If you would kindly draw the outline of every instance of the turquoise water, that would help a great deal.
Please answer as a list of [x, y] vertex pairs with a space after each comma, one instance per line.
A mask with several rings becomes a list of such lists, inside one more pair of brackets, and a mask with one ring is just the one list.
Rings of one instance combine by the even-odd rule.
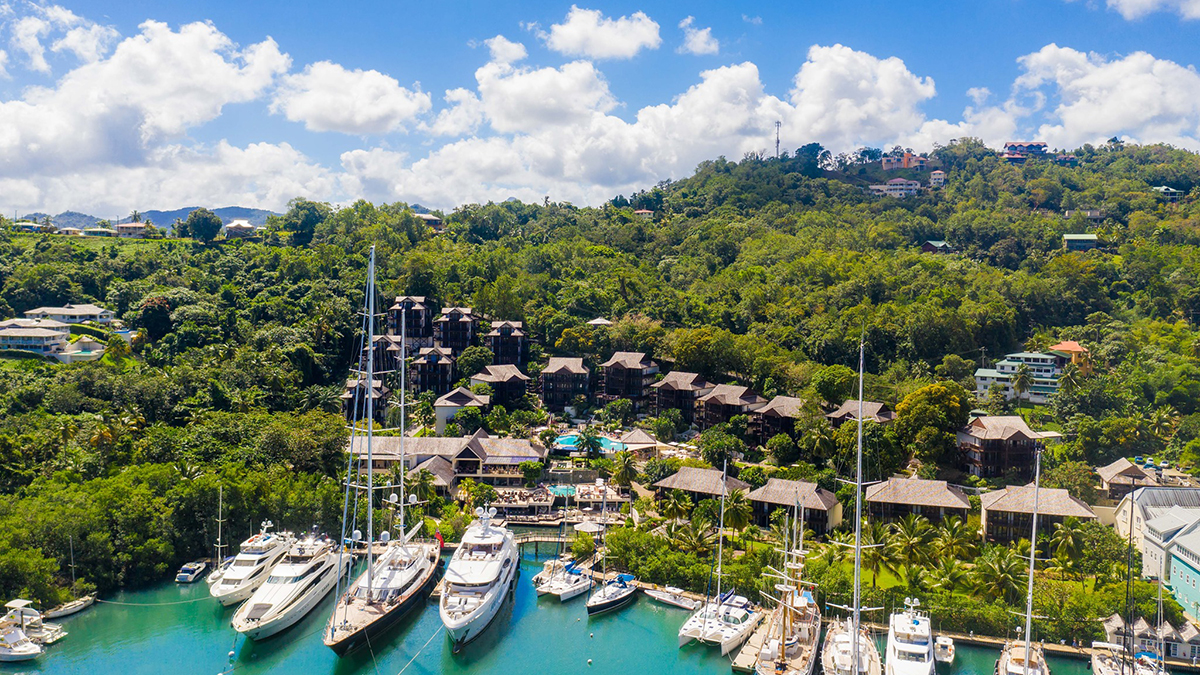
[[[599, 436], [600, 446], [607, 452], [615, 452], [623, 450], [625, 448], [624, 444], [604, 436]], [[578, 434], [566, 434], [555, 438], [555, 445], [571, 448], [576, 447], [578, 439]]]
[[[375, 646], [374, 654], [364, 649], [341, 660], [322, 644], [320, 633], [332, 607], [332, 595], [304, 620], [278, 636], [261, 643], [239, 639], [228, 624], [234, 610], [222, 608], [208, 597], [205, 583], [181, 586], [171, 583], [146, 590], [115, 595], [108, 599], [142, 606], [102, 604], [62, 621], [70, 634], [32, 664], [0, 664], [0, 674], [41, 673], [60, 675], [130, 675], [172, 673], [235, 674], [284, 673], [356, 674], [557, 673], [585, 672], [589, 675], [730, 673], [730, 664], [715, 649], [698, 645], [677, 649], [677, 631], [687, 613], [658, 605], [641, 596], [633, 606], [612, 614], [589, 618], [581, 597], [564, 604], [551, 596], [538, 599], [528, 579], [542, 567], [531, 555], [524, 560], [516, 594], [485, 634], [458, 654], [453, 654], [433, 604], [413, 612]], [[992, 675], [997, 653], [960, 644], [953, 675]], [[1085, 661], [1050, 658], [1054, 675], [1086, 675]], [[184, 603], [152, 606], [148, 603]]]

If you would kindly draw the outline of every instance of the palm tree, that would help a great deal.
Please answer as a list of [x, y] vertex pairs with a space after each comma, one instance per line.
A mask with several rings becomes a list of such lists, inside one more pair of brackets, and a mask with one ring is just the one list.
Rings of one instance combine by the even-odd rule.
[[971, 557], [974, 552], [976, 535], [959, 516], [951, 516], [944, 519], [938, 528], [933, 540], [933, 545], [942, 557], [961, 560]]
[[947, 554], [943, 554], [936, 565], [926, 571], [924, 582], [929, 587], [948, 592], [953, 592], [965, 586], [969, 576], [965, 567], [957, 558]]
[[691, 510], [692, 504], [690, 499], [686, 492], [679, 489], [673, 489], [664, 500], [660, 502], [659, 512], [666, 518], [674, 520], [683, 519], [687, 517]]
[[629, 486], [637, 476], [638, 472], [635, 459], [632, 452], [623, 449], [614, 455], [614, 466], [612, 476], [612, 480], [619, 485]]
[[749, 525], [753, 514], [753, 508], [744, 489], [734, 489], [727, 494], [724, 516], [724, 526], [739, 532]]
[[841, 565], [850, 558], [853, 542], [853, 537], [848, 531], [838, 530], [833, 532], [827, 537], [828, 541], [822, 548], [817, 557], [825, 562], [831, 567]]
[[1077, 555], [1082, 545], [1083, 533], [1082, 525], [1078, 519], [1071, 517], [1060, 523], [1056, 523], [1050, 542], [1057, 556], [1073, 557]]
[[910, 563], [906, 563], [897, 567], [897, 574], [903, 583], [906, 593], [918, 593], [923, 589], [922, 587], [927, 574], [922, 566]]
[[929, 547], [934, 535], [933, 527], [925, 517], [910, 513], [900, 520], [890, 525], [891, 535], [889, 544], [893, 549], [892, 555], [898, 560], [911, 564], [920, 565], [929, 559]]
[[1032, 373], [1027, 364], [1021, 363], [1016, 370], [1012, 380], [1012, 385], [1019, 402], [1031, 388], [1033, 383], [1033, 378]]
[[976, 589], [988, 599], [1015, 602], [1019, 599], [1027, 573], [1027, 569], [1019, 556], [1012, 548], [994, 547], [975, 561], [974, 578]]
[[435, 477], [433, 473], [426, 469], [421, 469], [418, 471], [411, 471], [407, 473], [405, 486], [406, 492], [410, 495], [415, 495], [419, 501], [430, 501], [436, 494], [436, 488], [434, 484]]
[[833, 431], [829, 424], [823, 422], [810, 426], [805, 435], [813, 454], [818, 458], [826, 458], [831, 456], [836, 448]]
[[711, 552], [715, 545], [716, 535], [705, 519], [693, 519], [686, 524], [672, 529], [672, 534], [669, 541], [676, 549], [685, 553], [695, 553], [702, 556]]
[[318, 385], [313, 385], [304, 390], [301, 401], [301, 407], [303, 411], [322, 410], [329, 412], [336, 412], [340, 406], [340, 393], [333, 387], [325, 387]]
[[1171, 405], [1165, 405], [1157, 408], [1151, 413], [1150, 420], [1150, 430], [1160, 439], [1165, 442], [1169, 442], [1173, 433], [1179, 418], [1177, 411]]
[[1049, 562], [1045, 570], [1050, 573], [1058, 573], [1061, 580], [1065, 581], [1067, 576], [1075, 574], [1075, 567], [1074, 560], [1064, 551], [1060, 549]]
[[596, 459], [600, 457], [602, 446], [599, 436], [593, 427], [589, 425], [583, 427], [578, 433], [576, 442], [577, 448], [585, 451], [588, 459]]
[[138, 223], [142, 222], [142, 215], [138, 210], [134, 210], [130, 213], [129, 218], [130, 222], [134, 223]]
[[881, 523], [864, 522], [864, 526], [862, 531], [865, 548], [861, 551], [862, 567], [871, 571], [872, 575], [872, 588], [877, 587], [879, 574], [885, 570], [894, 570], [898, 561], [895, 557], [894, 550], [887, 546], [887, 527]]
[[1069, 394], [1078, 389], [1081, 378], [1081, 374], [1079, 368], [1072, 362], [1065, 365], [1057, 381], [1059, 391], [1063, 393]]

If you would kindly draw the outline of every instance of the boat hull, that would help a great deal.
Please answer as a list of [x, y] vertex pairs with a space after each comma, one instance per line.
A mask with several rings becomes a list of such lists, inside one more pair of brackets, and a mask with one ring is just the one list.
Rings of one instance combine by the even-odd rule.
[[267, 579], [268, 575], [264, 573], [257, 579], [246, 585], [239, 587], [235, 590], [229, 593], [217, 596], [214, 596], [222, 606], [228, 607], [240, 604], [253, 595], [254, 593], [262, 584]]
[[[251, 639], [257, 641], [269, 638], [285, 630], [301, 620], [318, 604], [323, 600], [334, 587], [338, 578], [337, 566], [330, 568], [331, 573], [309, 592], [293, 607], [283, 614], [267, 622], [257, 622], [252, 626], [237, 626], [235, 623], [234, 628]], [[348, 556], [340, 573], [345, 574], [350, 569], [351, 561]]]
[[658, 591], [644, 591], [646, 595], [658, 603], [686, 610], [693, 611], [697, 609], [699, 605], [699, 601], [689, 599]]
[[339, 656], [344, 656], [373, 641], [393, 627], [402, 618], [407, 615], [417, 607], [427, 603], [430, 595], [444, 571], [444, 562], [439, 559], [433, 569], [433, 573], [429, 575], [418, 590], [384, 614], [377, 620], [366, 625], [354, 632], [337, 641], [330, 641], [327, 630], [325, 643]]
[[43, 614], [44, 618], [51, 619], [60, 618], [72, 615], [81, 611], [92, 605], [95, 600], [95, 596], [93, 595], [69, 602], [54, 608]]
[[512, 564], [510, 568], [510, 577], [505, 583], [506, 587], [488, 606], [482, 607], [466, 621], [458, 622], [447, 622], [446, 617], [442, 617], [448, 635], [453, 645], [453, 651], [457, 652], [483, 634], [490, 626], [505, 602], [512, 594], [513, 587], [519, 575], [519, 564]]
[[588, 592], [591, 587], [590, 580], [586, 582], [573, 585], [569, 587], [565, 587], [556, 594], [562, 603], [580, 596]]
[[32, 650], [16, 651], [0, 651], [0, 662], [21, 662], [35, 659], [44, 652], [39, 647], [36, 651]]
[[587, 607], [587, 613], [591, 616], [605, 613], [617, 610], [633, 602], [637, 598], [636, 588], [630, 586], [630, 592], [624, 594], [617, 597], [599, 602], [593, 603], [589, 600]]

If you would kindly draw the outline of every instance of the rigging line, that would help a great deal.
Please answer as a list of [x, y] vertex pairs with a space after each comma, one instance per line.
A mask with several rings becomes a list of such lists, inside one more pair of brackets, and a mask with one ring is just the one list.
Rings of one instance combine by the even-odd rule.
[[133, 603], [100, 599], [96, 598], [94, 601], [98, 603], [113, 604], [123, 606], [131, 606], [136, 607], [143, 606], [147, 607], [189, 604], [205, 601], [208, 601], [212, 598], [206, 597], [189, 600], [155, 603]]
[[368, 649], [368, 650], [372, 657], [374, 672], [378, 675], [379, 671], [378, 667], [378, 663], [371, 644], [369, 636], [369, 631], [364, 630], [364, 636]]
[[440, 626], [435, 632], [426, 642], [413, 656], [398, 673], [397, 675], [402, 675], [421, 653], [426, 646], [444, 630], [444, 626]]

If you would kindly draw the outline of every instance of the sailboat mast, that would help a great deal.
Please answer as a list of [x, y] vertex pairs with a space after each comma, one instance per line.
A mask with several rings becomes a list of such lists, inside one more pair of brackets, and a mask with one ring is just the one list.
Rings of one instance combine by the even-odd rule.
[[216, 566], [220, 566], [223, 559], [223, 552], [224, 546], [222, 541], [223, 531], [223, 485], [219, 485], [219, 495], [218, 516], [217, 520], [218, 528], [218, 534], [215, 547], [217, 551]]
[[367, 321], [368, 327], [366, 344], [368, 353], [366, 375], [367, 417], [367, 584], [367, 598], [371, 597], [373, 577], [372, 562], [373, 536], [373, 475], [374, 469], [373, 458], [374, 390], [374, 341], [375, 303], [375, 247], [371, 246], [367, 282]]
[[73, 535], [69, 534], [70, 565], [72, 580], [72, 592], [75, 593], [76, 582], [75, 563], [73, 553]]
[[723, 461], [722, 484], [722, 492], [719, 521], [717, 525], [718, 545], [717, 570], [717, 591], [718, 607], [722, 602], [722, 567], [723, 545], [723, 525], [724, 519], [727, 488], [727, 459]]
[[1031, 540], [1027, 593], [1027, 608], [1025, 620], [1025, 647], [1024, 674], [1028, 675], [1031, 650], [1031, 634], [1034, 576], [1040, 491], [1040, 475], [1041, 453], [1040, 448], [1035, 451], [1035, 464], [1034, 499]]
[[404, 515], [404, 509], [407, 496], [405, 492], [406, 464], [405, 440], [406, 432], [407, 403], [406, 396], [407, 345], [406, 332], [406, 320], [409, 304], [407, 297], [401, 305], [401, 346], [400, 357], [401, 382], [400, 461], [400, 498], [399, 511], [401, 546], [406, 548], [407, 538], [406, 523]]
[[857, 439], [855, 513], [855, 551], [853, 605], [853, 622], [851, 627], [852, 663], [852, 672], [856, 675], [859, 671], [859, 646], [858, 642], [860, 619], [861, 550], [862, 510], [863, 431], [863, 391], [864, 369], [864, 344], [860, 340], [859, 379], [859, 399]]

